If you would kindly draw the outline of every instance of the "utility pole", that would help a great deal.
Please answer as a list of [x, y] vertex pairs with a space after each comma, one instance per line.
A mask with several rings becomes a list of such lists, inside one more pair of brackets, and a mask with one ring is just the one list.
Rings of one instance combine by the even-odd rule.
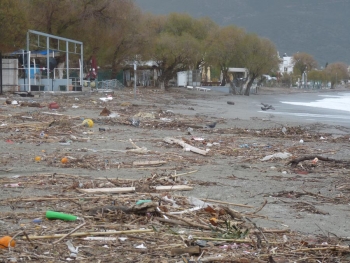
[[304, 72], [304, 87], [306, 90], [307, 86], [307, 65]]
[[134, 65], [134, 99], [136, 99], [136, 88], [137, 74], [137, 63], [135, 60]]
[[335, 86], [334, 89], [336, 87], [337, 83], [337, 71], [336, 74], [336, 79]]

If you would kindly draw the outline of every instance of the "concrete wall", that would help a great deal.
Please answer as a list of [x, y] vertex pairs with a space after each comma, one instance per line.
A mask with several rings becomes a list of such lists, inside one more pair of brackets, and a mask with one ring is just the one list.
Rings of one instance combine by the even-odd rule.
[[2, 61], [2, 76], [3, 92], [11, 92], [18, 91], [18, 60], [16, 59], [7, 59], [3, 58]]

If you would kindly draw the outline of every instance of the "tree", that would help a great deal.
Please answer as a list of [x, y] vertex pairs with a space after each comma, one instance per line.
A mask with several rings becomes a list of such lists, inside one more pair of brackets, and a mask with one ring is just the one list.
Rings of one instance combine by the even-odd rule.
[[248, 69], [248, 77], [245, 84], [244, 95], [249, 96], [251, 87], [254, 81], [259, 77], [270, 72], [270, 71], [277, 70], [279, 61], [278, 54], [276, 49], [273, 43], [269, 40], [265, 38], [261, 38], [254, 34], [247, 34], [244, 38], [239, 48], [239, 55], [241, 59], [241, 65]]
[[170, 79], [176, 76], [177, 72], [187, 70], [192, 67], [198, 60], [200, 56], [200, 45], [196, 39], [186, 33], [181, 36], [175, 36], [168, 34], [162, 34], [158, 37], [154, 46], [153, 55], [154, 53], [153, 59], [157, 62], [161, 74], [158, 78], [159, 84], [161, 89], [165, 89], [165, 87]]
[[159, 84], [162, 89], [164, 89], [170, 79], [176, 77], [177, 72], [190, 69], [197, 69], [203, 60], [204, 54], [204, 40], [208, 32], [208, 28], [214, 27], [214, 23], [207, 19], [197, 20], [185, 14], [170, 14], [165, 20], [161, 20], [155, 18], [158, 23], [153, 22], [156, 26], [152, 37], [153, 42], [149, 51], [150, 57], [157, 62], [161, 74], [158, 78]]
[[318, 66], [316, 60], [309, 54], [303, 52], [293, 54], [293, 58], [294, 66], [293, 70], [295, 74], [300, 75], [304, 73], [306, 71], [310, 71], [317, 68]]
[[26, 31], [28, 30], [27, 25], [27, 16], [25, 11], [27, 6], [27, 2], [19, 0], [0, 0], [0, 33], [1, 37], [0, 46], [0, 50], [4, 52], [13, 51], [20, 48], [23, 48], [23, 43], [25, 43]]
[[308, 73], [308, 79], [313, 82], [313, 87], [320, 88], [328, 83], [329, 79], [327, 76], [326, 71], [324, 70], [313, 70]]
[[341, 80], [348, 80], [349, 78], [349, 74], [347, 69], [348, 67], [345, 63], [341, 62], [337, 62], [333, 63], [330, 63], [325, 70], [326, 74], [328, 77], [328, 78], [331, 83], [331, 89], [334, 89], [336, 84]]
[[141, 12], [134, 4], [132, 0], [31, 0], [32, 26], [40, 31], [64, 37], [71, 38], [84, 42], [84, 51], [86, 58], [95, 55], [100, 63], [104, 65], [109, 65], [112, 69], [112, 77], [114, 77], [121, 67], [130, 57], [134, 57], [139, 51], [139, 47], [142, 46], [144, 35], [140, 33], [144, 27], [141, 21], [142, 17]]
[[239, 58], [238, 52], [238, 48], [246, 33], [243, 29], [233, 26], [227, 26], [216, 30], [211, 32], [208, 37], [207, 41], [205, 60], [209, 65], [220, 68], [223, 75], [223, 84], [230, 83], [230, 92], [236, 95], [236, 90], [228, 72], [229, 67], [236, 67], [241, 64]]

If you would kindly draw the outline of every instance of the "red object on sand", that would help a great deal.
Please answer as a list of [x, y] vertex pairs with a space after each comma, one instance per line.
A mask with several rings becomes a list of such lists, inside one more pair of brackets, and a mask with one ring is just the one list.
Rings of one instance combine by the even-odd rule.
[[58, 109], [59, 107], [59, 105], [55, 102], [51, 102], [48, 107], [50, 109]]

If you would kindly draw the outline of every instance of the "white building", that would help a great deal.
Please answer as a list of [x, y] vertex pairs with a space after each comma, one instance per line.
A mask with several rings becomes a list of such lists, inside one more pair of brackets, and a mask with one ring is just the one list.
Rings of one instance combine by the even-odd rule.
[[289, 74], [293, 72], [294, 63], [293, 62], [293, 57], [289, 56], [285, 53], [281, 59], [280, 57], [279, 71], [281, 74], [285, 73]]

